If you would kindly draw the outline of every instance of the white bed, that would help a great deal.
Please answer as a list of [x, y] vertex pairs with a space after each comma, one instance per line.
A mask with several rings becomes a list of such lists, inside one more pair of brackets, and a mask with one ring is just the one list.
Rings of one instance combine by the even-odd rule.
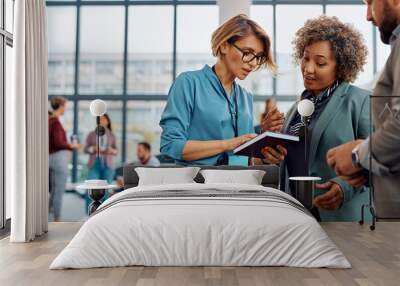
[[[91, 216], [68, 245], [51, 264], [50, 269], [108, 267], [135, 265], [156, 266], [277, 266], [351, 268], [350, 264], [341, 252], [323, 230], [315, 219], [293, 198], [278, 190], [261, 186], [233, 184], [203, 184], [193, 183], [158, 186], [145, 186], [132, 188], [113, 196], [101, 205], [96, 213]], [[200, 195], [191, 196], [195, 193]]]

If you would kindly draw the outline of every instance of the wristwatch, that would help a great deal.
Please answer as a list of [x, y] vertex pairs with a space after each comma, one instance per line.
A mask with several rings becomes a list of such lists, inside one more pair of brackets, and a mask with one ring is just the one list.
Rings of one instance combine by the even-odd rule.
[[353, 166], [357, 168], [362, 168], [362, 165], [360, 164], [359, 153], [358, 155], [359, 147], [361, 145], [357, 145], [352, 151], [351, 157]]

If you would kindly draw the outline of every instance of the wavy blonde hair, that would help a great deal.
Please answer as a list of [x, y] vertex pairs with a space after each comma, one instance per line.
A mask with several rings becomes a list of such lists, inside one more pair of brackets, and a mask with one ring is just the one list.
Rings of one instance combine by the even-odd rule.
[[241, 39], [250, 35], [255, 35], [263, 43], [264, 49], [264, 55], [267, 60], [260, 68], [266, 68], [275, 74], [276, 74], [277, 67], [273, 59], [271, 46], [272, 46], [270, 38], [264, 29], [259, 26], [256, 22], [252, 20], [247, 16], [243, 14], [238, 15], [233, 17], [228, 20], [220, 26], [213, 32], [211, 42], [213, 55], [219, 58], [221, 51], [221, 45], [225, 43], [233, 43]]

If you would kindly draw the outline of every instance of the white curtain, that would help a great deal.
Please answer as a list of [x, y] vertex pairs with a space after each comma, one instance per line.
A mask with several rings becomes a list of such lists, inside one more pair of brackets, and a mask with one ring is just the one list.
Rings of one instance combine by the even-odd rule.
[[14, 64], [13, 77], [13, 94], [6, 104], [7, 108], [6, 120], [7, 128], [6, 132], [7, 138], [6, 142], [8, 174], [6, 181], [6, 187], [11, 188], [11, 233], [10, 242], [28, 242], [48, 231], [48, 135], [47, 94], [47, 67], [48, 63], [47, 26], [45, 0], [17, 0], [15, 4], [13, 60]]

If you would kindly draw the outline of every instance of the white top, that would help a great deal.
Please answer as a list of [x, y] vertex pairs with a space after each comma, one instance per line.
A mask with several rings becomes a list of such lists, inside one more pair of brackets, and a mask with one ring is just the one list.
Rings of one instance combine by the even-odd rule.
[[319, 177], [311, 177], [305, 176], [303, 177], [289, 177], [289, 180], [296, 181], [318, 181], [322, 179]]
[[81, 184], [76, 187], [77, 190], [96, 189], [116, 189], [120, 187], [116, 185], [107, 184], [109, 185], [100, 186], [84, 184]]

